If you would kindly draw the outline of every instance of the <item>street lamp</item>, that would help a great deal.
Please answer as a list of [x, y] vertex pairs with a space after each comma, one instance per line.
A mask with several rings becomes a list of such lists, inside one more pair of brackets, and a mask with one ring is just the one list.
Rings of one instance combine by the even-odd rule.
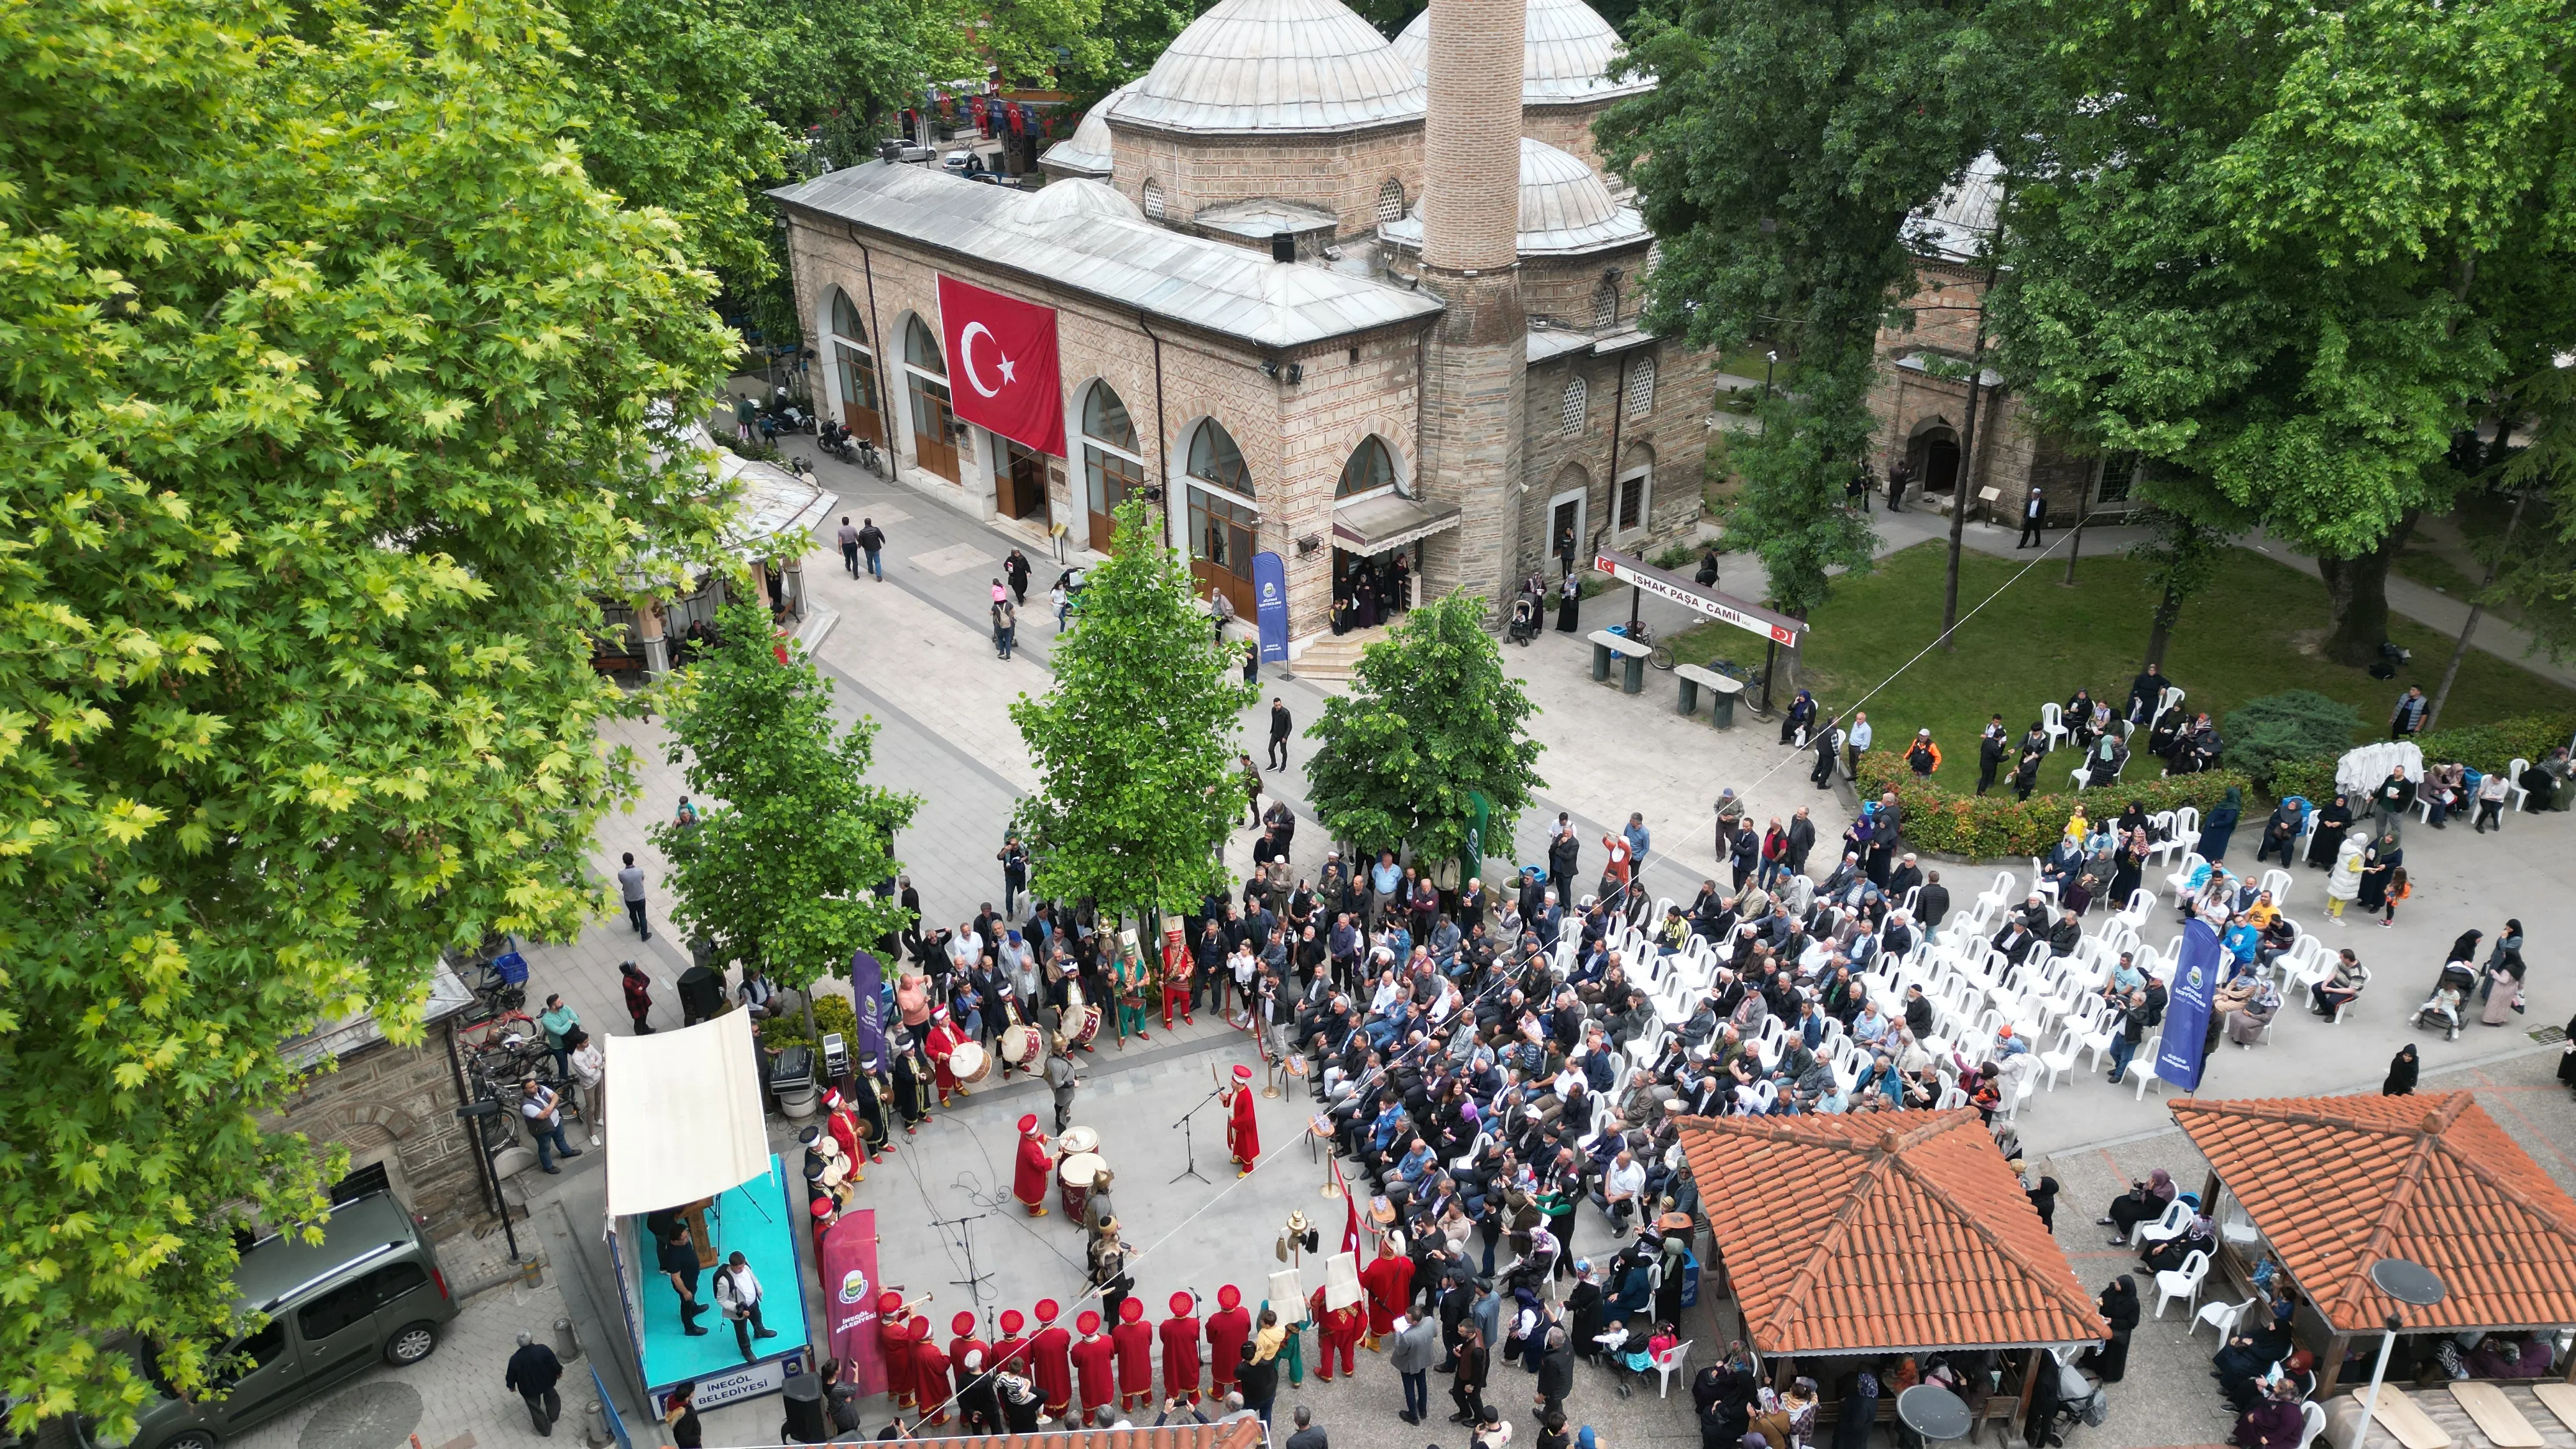
[[[2432, 1272], [2411, 1261], [2383, 1257], [2369, 1269], [2369, 1276], [2375, 1287], [2403, 1304], [2425, 1308], [2438, 1302], [2445, 1296], [2445, 1285]], [[2385, 1370], [2392, 1352], [2395, 1333], [2402, 1325], [2402, 1315], [2392, 1312], [2387, 1319], [2383, 1342], [2375, 1364], [2367, 1395], [2349, 1449], [2360, 1449], [2373, 1417]]]
[[1950, 1390], [1937, 1384], [1924, 1383], [1905, 1389], [1898, 1395], [1895, 1411], [1901, 1423], [1926, 1442], [1966, 1439], [1972, 1424], [1970, 1413], [1962, 1400]]

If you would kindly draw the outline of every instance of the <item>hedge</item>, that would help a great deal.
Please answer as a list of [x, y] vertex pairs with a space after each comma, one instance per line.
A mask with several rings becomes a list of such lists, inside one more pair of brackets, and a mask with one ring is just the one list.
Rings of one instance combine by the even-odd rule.
[[[2515, 757], [2538, 762], [2576, 736], [2576, 715], [2565, 714], [2514, 718], [2483, 725], [2429, 732], [2414, 737], [2427, 763], [2458, 761], [2484, 774], [2505, 769]], [[2271, 781], [2276, 797], [2297, 794], [2321, 805], [2332, 798], [2337, 755], [2323, 755], [2278, 764]]]
[[[2219, 770], [2178, 777], [2151, 777], [2088, 790], [2078, 795], [2040, 795], [2027, 802], [2015, 800], [2003, 785], [1987, 796], [1957, 795], [1919, 778], [1891, 751], [1864, 754], [1859, 778], [1867, 800], [1893, 788], [1905, 812], [1905, 837], [1912, 848], [1976, 860], [2044, 855], [2062, 834], [2071, 810], [2080, 804], [2091, 821], [2118, 815], [2134, 800], [2150, 813], [2190, 806], [2206, 815], [2232, 786], [2244, 791], [2248, 813], [2255, 813], [2256, 787], [2242, 771]], [[2526, 717], [2420, 735], [2415, 739], [2428, 762], [2460, 761], [2484, 773], [2503, 769], [2514, 759], [2541, 760], [2576, 736], [2576, 714]], [[2331, 799], [2338, 753], [2278, 762], [2270, 781], [2275, 798], [2296, 794], [2318, 803]], [[2156, 768], [2151, 756], [2132, 760], [2132, 767]]]
[[[2151, 814], [2188, 806], [2207, 814], [2232, 786], [2252, 796], [2251, 780], [2237, 771], [2218, 770], [2177, 777], [2158, 777], [2107, 785], [2075, 794], [2040, 795], [2020, 802], [2001, 784], [1988, 796], [1958, 795], [1917, 777], [1893, 751], [1864, 754], [1860, 776], [1867, 800], [1893, 788], [1905, 813], [1903, 832], [1910, 847], [1977, 860], [2045, 855], [2062, 835], [2069, 816], [2080, 803], [2089, 820], [2098, 822], [2122, 813], [2133, 799]], [[2078, 756], [2067, 754], [2068, 770]]]

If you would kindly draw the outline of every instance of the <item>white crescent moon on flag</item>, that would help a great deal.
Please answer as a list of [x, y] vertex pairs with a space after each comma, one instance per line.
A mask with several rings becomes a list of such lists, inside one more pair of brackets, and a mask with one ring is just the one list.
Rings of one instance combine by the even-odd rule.
[[[961, 331], [959, 338], [960, 362], [970, 384], [980, 395], [988, 399], [998, 397], [999, 389], [986, 386], [977, 370], [973, 356], [973, 344], [979, 334], [989, 341], [994, 339], [988, 328], [981, 321], [968, 323]], [[1006, 355], [999, 358], [1004, 385], [1013, 381], [1014, 366]]]

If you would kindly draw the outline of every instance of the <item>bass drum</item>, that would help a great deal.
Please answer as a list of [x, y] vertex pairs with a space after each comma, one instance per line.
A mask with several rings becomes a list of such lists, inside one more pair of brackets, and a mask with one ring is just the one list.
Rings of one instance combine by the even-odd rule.
[[958, 1044], [950, 1053], [948, 1065], [956, 1081], [962, 1085], [977, 1085], [990, 1075], [992, 1064], [990, 1056], [980, 1044], [972, 1041]]
[[1015, 1024], [1000, 1032], [998, 1046], [1000, 1058], [1006, 1066], [1018, 1069], [1032, 1069], [1038, 1060], [1041, 1038], [1036, 1028], [1023, 1024]]
[[1074, 1047], [1086, 1049], [1091, 1046], [1101, 1027], [1103, 1015], [1101, 1007], [1084, 1005], [1077, 1008], [1068, 1008], [1067, 1020], [1073, 1026], [1069, 1038]]

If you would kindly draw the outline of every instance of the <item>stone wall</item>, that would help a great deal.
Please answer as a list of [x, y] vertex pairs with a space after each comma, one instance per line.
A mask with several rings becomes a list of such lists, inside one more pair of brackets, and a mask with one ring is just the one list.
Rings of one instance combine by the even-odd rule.
[[[1527, 441], [1512, 577], [1553, 573], [1552, 498], [1579, 488], [1586, 494], [1584, 549], [1613, 517], [1615, 480], [1644, 463], [1652, 463], [1642, 528], [1625, 534], [1613, 529], [1602, 541], [1628, 551], [1651, 553], [1690, 533], [1703, 514], [1703, 475], [1716, 389], [1713, 356], [1664, 341], [1604, 357], [1585, 350], [1561, 355], [1528, 368], [1523, 420]], [[1619, 466], [1612, 468], [1610, 453], [1623, 358], [1632, 372], [1638, 358], [1654, 357], [1658, 374], [1652, 407], [1644, 418], [1618, 417]], [[1582, 425], [1570, 430], [1563, 425], [1567, 385], [1579, 375], [1586, 383]]]
[[1185, 222], [1204, 207], [1259, 197], [1302, 201], [1335, 213], [1344, 237], [1371, 231], [1377, 223], [1379, 194], [1388, 177], [1400, 180], [1408, 206], [1420, 197], [1424, 183], [1422, 125], [1419, 121], [1344, 134], [1211, 136], [1177, 134], [1118, 122], [1111, 118], [1113, 169], [1111, 183], [1151, 217], [1145, 188], [1150, 181], [1159, 192], [1164, 221]]
[[457, 1115], [458, 1093], [446, 1043], [447, 1023], [430, 1025], [421, 1044], [406, 1046], [380, 1040], [341, 1057], [336, 1071], [323, 1074], [265, 1124], [272, 1130], [303, 1132], [317, 1145], [335, 1143], [348, 1147], [350, 1172], [382, 1162], [396, 1193], [415, 1215], [427, 1218], [432, 1236], [448, 1237], [485, 1212], [480, 1169], [469, 1132]]
[[1613, 300], [1612, 323], [1635, 321], [1642, 303], [1640, 282], [1650, 243], [1642, 240], [1633, 245], [1587, 252], [1579, 256], [1531, 257], [1522, 263], [1521, 298], [1526, 314], [1553, 318], [1570, 329], [1587, 330], [1597, 327], [1607, 270], [1616, 268], [1620, 276], [1608, 284]]
[[1588, 102], [1577, 104], [1523, 107], [1520, 133], [1580, 158], [1595, 171], [1603, 171], [1593, 138], [1593, 122], [1611, 102]]

